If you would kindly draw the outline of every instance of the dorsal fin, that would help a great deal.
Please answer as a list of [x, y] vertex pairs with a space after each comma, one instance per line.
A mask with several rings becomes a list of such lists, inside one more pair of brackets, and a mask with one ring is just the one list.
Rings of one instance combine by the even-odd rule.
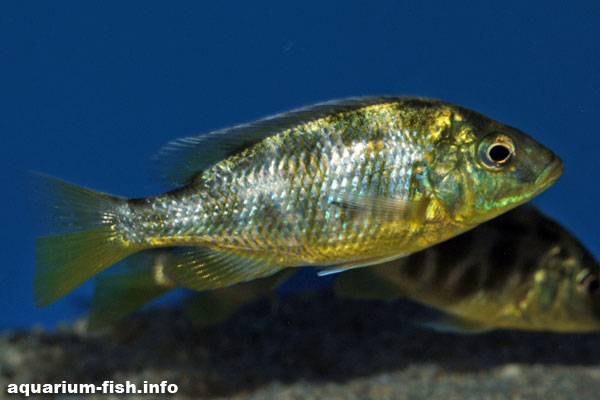
[[169, 143], [161, 149], [154, 158], [159, 166], [161, 180], [171, 186], [181, 186], [191, 183], [199, 173], [225, 158], [237, 154], [269, 137], [289, 128], [344, 110], [351, 110], [365, 106], [396, 101], [401, 98], [393, 97], [364, 96], [326, 102], [267, 117], [257, 121], [214, 131], [200, 135], [178, 139]]

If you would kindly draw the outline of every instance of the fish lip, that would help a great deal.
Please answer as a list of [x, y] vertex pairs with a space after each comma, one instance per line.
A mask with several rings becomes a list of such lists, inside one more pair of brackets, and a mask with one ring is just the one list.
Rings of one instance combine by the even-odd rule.
[[564, 166], [561, 159], [559, 157], [555, 156], [548, 164], [541, 173], [535, 181], [535, 185], [539, 185], [544, 188], [546, 188], [550, 186], [559, 179], [562, 174], [564, 170]]

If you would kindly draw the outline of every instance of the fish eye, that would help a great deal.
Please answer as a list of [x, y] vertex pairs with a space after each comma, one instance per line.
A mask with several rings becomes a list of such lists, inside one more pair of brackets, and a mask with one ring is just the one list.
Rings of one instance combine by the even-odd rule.
[[514, 157], [515, 153], [515, 145], [511, 138], [506, 135], [499, 133], [495, 133], [487, 136], [481, 142], [479, 151], [481, 162], [485, 168], [494, 171], [499, 171], [506, 167]]
[[583, 278], [579, 285], [580, 290], [585, 291], [587, 294], [592, 295], [600, 294], [600, 281], [597, 276], [592, 274], [588, 274], [585, 278]]

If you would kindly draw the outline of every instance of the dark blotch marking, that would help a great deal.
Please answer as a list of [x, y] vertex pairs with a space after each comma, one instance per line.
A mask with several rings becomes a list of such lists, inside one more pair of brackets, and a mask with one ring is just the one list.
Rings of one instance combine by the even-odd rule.
[[489, 270], [483, 285], [488, 290], [498, 289], [502, 287], [511, 274], [517, 267], [517, 257], [516, 250], [513, 244], [513, 239], [506, 237], [502, 237], [499, 241], [494, 244], [489, 253], [488, 260]]
[[404, 264], [402, 270], [405, 275], [410, 279], [417, 280], [421, 277], [425, 270], [426, 256], [426, 252], [433, 250], [424, 250], [410, 255]]
[[435, 268], [435, 272], [433, 276], [433, 282], [441, 286], [446, 280], [451, 272], [460, 265], [462, 261], [466, 259], [470, 255], [473, 250], [472, 245], [475, 238], [472, 233], [466, 233], [458, 236], [450, 240], [438, 245], [438, 257]]
[[472, 294], [478, 290], [481, 278], [482, 272], [482, 263], [474, 262], [467, 266], [463, 271], [456, 285], [456, 293], [457, 297], [462, 298], [467, 297]]

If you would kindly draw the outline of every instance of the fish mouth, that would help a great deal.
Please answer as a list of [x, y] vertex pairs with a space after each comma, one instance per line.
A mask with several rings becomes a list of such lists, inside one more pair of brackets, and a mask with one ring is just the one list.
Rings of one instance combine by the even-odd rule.
[[564, 171], [564, 167], [562, 161], [559, 157], [555, 156], [553, 158], [544, 169], [535, 181], [535, 185], [539, 187], [542, 190], [546, 189], [557, 181], [560, 177]]

